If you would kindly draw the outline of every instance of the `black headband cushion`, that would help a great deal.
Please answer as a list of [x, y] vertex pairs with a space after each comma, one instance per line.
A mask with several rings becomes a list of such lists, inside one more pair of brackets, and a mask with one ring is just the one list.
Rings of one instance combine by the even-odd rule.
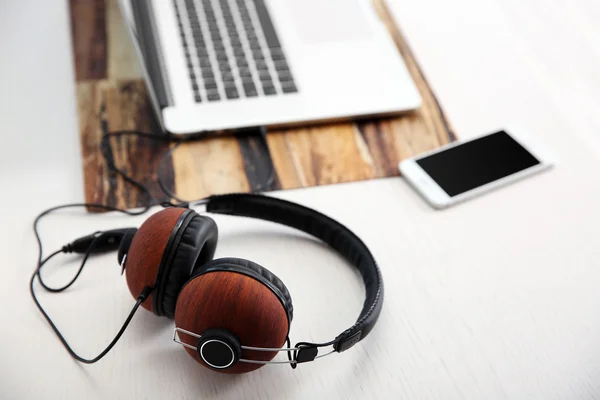
[[334, 349], [339, 352], [346, 350], [368, 335], [374, 326], [381, 312], [383, 301], [383, 284], [380, 271], [373, 256], [364, 242], [351, 231], [340, 223], [325, 215], [309, 208], [290, 202], [266, 196], [251, 194], [212, 195], [205, 206], [208, 212], [256, 218], [283, 224], [310, 234], [326, 243], [344, 257], [360, 271], [366, 288], [366, 298], [361, 312], [355, 324], [338, 335], [335, 340]]
[[274, 274], [266, 268], [256, 263], [249, 260], [237, 258], [218, 258], [204, 265], [198, 264], [194, 269], [190, 280], [197, 276], [210, 272], [227, 271], [240, 273], [253, 278], [267, 286], [278, 298], [281, 302], [285, 310], [288, 317], [288, 322], [291, 322], [293, 318], [293, 307], [291, 295], [283, 282]]
[[180, 238], [172, 243], [171, 255], [166, 261], [163, 272], [162, 278], [159, 283], [160, 287], [157, 295], [158, 313], [174, 319], [177, 298], [181, 289], [192, 273], [195, 266], [205, 264], [212, 260], [216, 249], [218, 238], [218, 229], [214, 220], [209, 217], [199, 215], [192, 210], [193, 215], [187, 224], [181, 225], [182, 233], [174, 232], [175, 236]]

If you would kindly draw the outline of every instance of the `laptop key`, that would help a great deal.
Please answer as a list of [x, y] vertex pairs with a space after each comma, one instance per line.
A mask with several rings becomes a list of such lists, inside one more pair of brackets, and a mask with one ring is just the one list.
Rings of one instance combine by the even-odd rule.
[[203, 57], [198, 59], [200, 67], [202, 68], [206, 68], [211, 66], [211, 63], [209, 58], [207, 57]]
[[[262, 84], [265, 85], [273, 85], [272, 79], [270, 75], [264, 74], [263, 76], [259, 76], [260, 79]], [[260, 71], [259, 72], [260, 74]]]
[[202, 76], [204, 80], [210, 79], [214, 79], [214, 74], [211, 69], [205, 68], [207, 69], [202, 69]]
[[201, 96], [199, 94], [195, 94], [195, 101], [196, 103], [200, 103], [202, 100]]
[[250, 68], [244, 67], [239, 69], [239, 73], [241, 77], [245, 77], [252, 76], [252, 72], [251, 72]]
[[209, 101], [213, 101], [220, 100], [220, 95], [217, 91], [213, 91], [211, 92], [207, 92], [207, 98]]
[[234, 81], [234, 77], [233, 73], [229, 72], [227, 72], [222, 74], [222, 80], [225, 81]]
[[297, 92], [297, 89], [293, 81], [289, 81], [287, 82], [283, 82], [282, 85], [282, 91], [285, 93], [292, 93]]
[[263, 86], [263, 91], [265, 95], [274, 95], [276, 94], [276, 90], [274, 86]]
[[272, 51], [271, 54], [271, 58], [274, 62], [277, 61], [281, 61], [281, 60], [285, 61], [285, 55], [284, 57], [283, 53], [275, 53], [274, 55]]
[[279, 60], [277, 61], [276, 61], [272, 64], [275, 64], [275, 69], [278, 71], [289, 71], [290, 69], [290, 68], [285, 61], [286, 60]]
[[215, 81], [211, 81], [209, 82], [205, 81], [203, 87], [208, 90], [211, 89], [217, 89], [217, 83]]
[[225, 90], [227, 98], [230, 99], [235, 99], [239, 98], [239, 94], [237, 89], [235, 88], [231, 88]]
[[263, 60], [259, 61], [256, 61], [255, 65], [258, 70], [267, 70], [268, 68], [268, 64]]
[[293, 81], [293, 79], [289, 71], [280, 71], [279, 70], [278, 75], [280, 82], [291, 81]]
[[258, 73], [261, 80], [264, 78], [271, 78], [270, 72], [267, 70], [259, 70]]
[[244, 83], [243, 85], [244, 91], [247, 97], [252, 97], [257, 96], [258, 93], [257, 92], [256, 86], [251, 82], [247, 83]]

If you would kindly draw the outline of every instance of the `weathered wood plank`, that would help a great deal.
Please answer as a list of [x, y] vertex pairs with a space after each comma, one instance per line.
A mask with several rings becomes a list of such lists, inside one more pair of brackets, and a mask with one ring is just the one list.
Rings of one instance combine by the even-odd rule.
[[279, 182], [276, 170], [273, 163], [266, 137], [261, 134], [244, 134], [236, 136], [240, 150], [241, 156], [244, 161], [244, 169], [251, 192], [259, 192], [269, 190], [274, 190], [279, 188]]
[[301, 170], [294, 164], [293, 160], [290, 156], [290, 150], [287, 139], [287, 130], [279, 130], [277, 131], [269, 132], [267, 136], [267, 141], [270, 151], [271, 159], [278, 177], [278, 184], [281, 189], [288, 189], [307, 186]]
[[247, 192], [251, 190], [244, 169], [244, 163], [238, 143], [234, 136], [210, 138], [199, 142], [187, 143], [179, 147], [173, 154], [173, 166], [175, 173], [176, 193], [181, 199], [192, 200], [214, 194], [233, 192]]
[[107, 78], [107, 54], [106, 5], [104, 0], [70, 0], [71, 18], [71, 28], [76, 81], [104, 79]]
[[[122, 130], [137, 130], [147, 132], [157, 131], [143, 81], [138, 80], [114, 82], [102, 80], [93, 82], [85, 82], [77, 84], [78, 105], [82, 152], [84, 156], [84, 173], [87, 202], [109, 204], [120, 207], [133, 207], [142, 203], [139, 191], [108, 171], [100, 149], [101, 138], [104, 133]], [[168, 145], [163, 142], [129, 136], [111, 139], [111, 150], [116, 166], [147, 186], [155, 198], [165, 198], [156, 180], [156, 173], [161, 157], [168, 149]], [[174, 186], [174, 179], [172, 165], [168, 164], [162, 175], [167, 185]]]
[[105, 175], [105, 166], [98, 150], [98, 146], [102, 131], [99, 123], [100, 115], [103, 101], [102, 96], [103, 89], [106, 85], [106, 81], [99, 81], [97, 82], [85, 82], [77, 84], [77, 96], [80, 136], [80, 145], [83, 157], [83, 164], [85, 196], [86, 202], [108, 204], [105, 197], [107, 190], [107, 180], [104, 179]]

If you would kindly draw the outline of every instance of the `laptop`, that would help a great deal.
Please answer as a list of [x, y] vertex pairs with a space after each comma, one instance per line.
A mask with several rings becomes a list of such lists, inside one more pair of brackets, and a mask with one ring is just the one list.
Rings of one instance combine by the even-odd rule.
[[141, 63], [154, 108], [164, 129], [172, 134], [184, 134], [208, 131], [232, 130], [262, 126], [275, 127], [366, 117], [393, 115], [418, 108], [421, 103], [420, 95], [386, 28], [378, 17], [370, 0], [121, 0], [121, 6]]

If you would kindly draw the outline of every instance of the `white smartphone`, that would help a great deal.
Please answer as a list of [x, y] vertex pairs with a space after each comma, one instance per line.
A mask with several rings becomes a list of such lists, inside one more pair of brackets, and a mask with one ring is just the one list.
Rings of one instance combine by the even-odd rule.
[[417, 192], [421, 194], [434, 208], [441, 209], [485, 193], [520, 179], [545, 170], [552, 166], [551, 157], [539, 144], [533, 143], [530, 136], [520, 131], [506, 129], [464, 141], [455, 142], [413, 158], [404, 160], [399, 165], [400, 172]]

